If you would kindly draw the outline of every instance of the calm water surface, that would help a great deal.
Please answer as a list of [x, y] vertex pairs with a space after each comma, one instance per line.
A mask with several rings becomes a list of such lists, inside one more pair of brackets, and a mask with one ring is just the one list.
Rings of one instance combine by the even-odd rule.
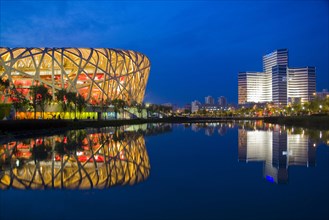
[[249, 122], [237, 124], [223, 124], [145, 125], [114, 128], [88, 129], [68, 132], [51, 136], [15, 139], [10, 137], [2, 137], [0, 141], [0, 219], [181, 219], [329, 219], [329, 131], [312, 130]]

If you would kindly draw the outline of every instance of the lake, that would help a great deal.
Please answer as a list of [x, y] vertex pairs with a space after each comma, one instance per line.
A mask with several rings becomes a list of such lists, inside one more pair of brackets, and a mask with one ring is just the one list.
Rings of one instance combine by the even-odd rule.
[[324, 131], [274, 125], [258, 122], [244, 121], [237, 123], [161, 124], [148, 124], [131, 126], [99, 128], [88, 128], [43, 136], [30, 134], [19, 137], [8, 136], [0, 138], [0, 219], [182, 219], [329, 219], [329, 131]]

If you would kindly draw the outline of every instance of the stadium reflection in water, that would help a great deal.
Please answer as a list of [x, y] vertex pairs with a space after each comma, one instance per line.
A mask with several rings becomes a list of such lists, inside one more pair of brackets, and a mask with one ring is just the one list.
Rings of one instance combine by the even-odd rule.
[[319, 144], [329, 144], [329, 131], [311, 130], [307, 129], [290, 127], [268, 124], [258, 121], [254, 122], [250, 121], [235, 123], [210, 123], [192, 124], [191, 126], [192, 130], [196, 132], [203, 128], [205, 129], [205, 135], [210, 136], [214, 134], [217, 128], [219, 136], [225, 135], [226, 130], [234, 127], [238, 127], [238, 161], [247, 163], [252, 162], [263, 162], [263, 176], [267, 181], [276, 183], [283, 184], [288, 182], [288, 171], [290, 166], [295, 166], [316, 167], [316, 152]]
[[171, 128], [171, 126], [152, 126], [147, 129], [147, 125], [141, 125], [139, 126], [78, 130], [69, 131], [64, 134], [43, 137], [29, 138], [21, 140], [15, 140], [0, 144], [0, 162], [1, 166], [0, 183], [0, 189], [7, 189], [11, 188], [22, 189], [39, 189], [56, 188], [77, 189], [106, 188], [118, 185], [132, 185], [138, 183], [147, 179], [150, 173], [150, 162], [145, 145], [144, 134], [162, 132]]
[[[143, 125], [129, 126], [114, 128], [104, 128], [66, 131], [66, 133], [49, 136], [18, 139], [1, 139], [0, 146], [0, 189], [88, 189], [95, 188], [102, 189], [120, 185], [133, 185], [145, 180], [149, 177], [151, 167], [143, 136], [172, 131], [172, 126], [167, 124], [145, 124]], [[237, 132], [237, 145], [238, 151], [237, 156], [239, 163], [263, 162], [263, 176], [267, 181], [275, 183], [287, 183], [289, 166], [297, 166], [314, 167], [316, 163], [316, 151], [320, 144], [329, 145], [329, 131], [312, 130], [274, 125], [257, 122], [246, 121], [237, 123], [204, 123], [184, 124], [196, 132], [204, 131], [206, 136], [218, 135], [223, 137], [229, 130]]]

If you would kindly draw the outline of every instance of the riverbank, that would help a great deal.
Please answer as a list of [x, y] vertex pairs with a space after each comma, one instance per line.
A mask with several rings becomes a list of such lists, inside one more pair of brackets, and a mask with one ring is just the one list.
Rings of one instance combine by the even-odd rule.
[[294, 126], [318, 129], [329, 130], [329, 115], [320, 116], [300, 116], [278, 117], [260, 117], [256, 118], [240, 117], [211, 118], [200, 118], [178, 117], [159, 118], [139, 119], [108, 120], [14, 120], [0, 121], [0, 134], [7, 134], [27, 132], [33, 132], [41, 130], [61, 130], [80, 129], [88, 127], [98, 127], [117, 126], [138, 124], [151, 123], [193, 123], [216, 122], [234, 122], [244, 120], [262, 120], [267, 123], [279, 124], [281, 125]]
[[280, 116], [274, 117], [266, 117], [263, 119], [265, 123], [279, 124], [280, 125], [293, 126], [309, 128], [323, 130], [329, 130], [329, 115], [314, 115], [312, 116], [299, 116], [279, 117]]
[[231, 118], [199, 118], [177, 117], [170, 117], [166, 118], [132, 119], [108, 120], [46, 120], [8, 120], [0, 121], [0, 133], [9, 132], [36, 131], [42, 129], [61, 129], [59, 128], [68, 129], [77, 129], [89, 127], [97, 127], [116, 126], [129, 125], [149, 123], [186, 123], [190, 122], [192, 123], [212, 121], [220, 121], [224, 122], [231, 121], [235, 120]]

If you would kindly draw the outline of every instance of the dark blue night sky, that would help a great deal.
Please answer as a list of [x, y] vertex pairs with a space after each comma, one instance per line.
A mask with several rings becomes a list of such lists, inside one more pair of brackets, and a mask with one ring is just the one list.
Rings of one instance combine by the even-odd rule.
[[170, 102], [176, 104], [181, 105], [197, 99], [203, 102], [205, 96], [211, 95], [215, 97], [226, 96], [229, 102], [237, 103], [237, 75], [239, 71], [262, 71], [262, 56], [276, 49], [283, 48], [289, 48], [289, 67], [315, 66], [317, 70], [317, 91], [329, 87], [328, 41], [329, 13], [329, 5], [327, 0], [307, 1], [194, 1], [148, 1], [140, 2], [124, 1], [5, 1], [1, 1], [0, 46], [9, 47], [104, 47], [136, 50], [145, 54], [150, 58], [152, 65], [146, 93], [145, 101], [160, 103]]

